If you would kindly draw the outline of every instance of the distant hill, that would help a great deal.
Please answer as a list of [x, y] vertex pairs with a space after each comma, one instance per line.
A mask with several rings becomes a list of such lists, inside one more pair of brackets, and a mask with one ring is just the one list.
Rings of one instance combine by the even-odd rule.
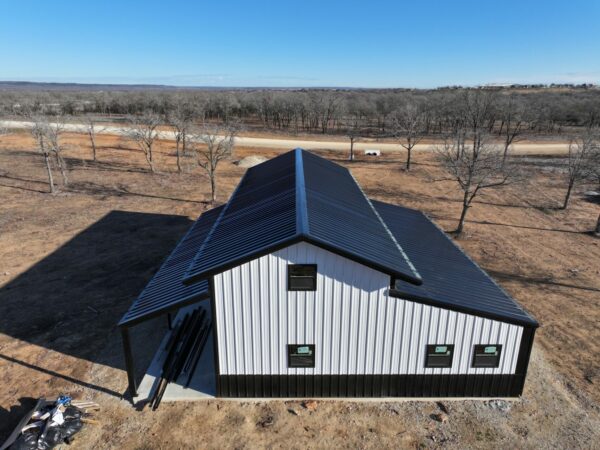
[[[120, 91], [172, 91], [176, 90], [187, 91], [193, 90], [200, 91], [241, 91], [264, 90], [290, 91], [307, 90], [320, 90], [318, 89], [347, 91], [354, 90], [380, 90], [378, 89], [369, 89], [338, 87], [312, 87], [308, 88], [304, 87], [229, 87], [223, 86], [219, 87], [213, 86], [180, 86], [149, 84], [109, 84], [75, 83], [34, 82], [24, 81], [0, 81], [0, 91], [79, 91], [83, 92]], [[390, 89], [393, 90], [407, 90], [405, 89]]]
[[0, 90], [9, 91], [103, 91], [140, 91], [189, 90], [218, 90], [224, 88], [210, 87], [182, 87], [166, 85], [144, 84], [98, 84], [76, 83], [29, 82], [27, 81], [0, 81]]

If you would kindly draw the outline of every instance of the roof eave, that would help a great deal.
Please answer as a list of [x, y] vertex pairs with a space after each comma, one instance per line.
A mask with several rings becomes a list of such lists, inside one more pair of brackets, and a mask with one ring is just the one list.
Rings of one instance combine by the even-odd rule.
[[332, 245], [307, 234], [297, 234], [290, 238], [278, 242], [262, 249], [256, 252], [253, 252], [219, 266], [214, 267], [202, 272], [183, 278], [182, 282], [186, 285], [190, 285], [200, 281], [205, 280], [212, 276], [274, 252], [299, 242], [306, 242], [326, 250], [393, 277], [410, 283], [416, 285], [421, 285], [423, 280], [412, 275], [400, 272], [392, 268], [381, 265], [348, 251]]
[[536, 320], [527, 314], [530, 320], [521, 319], [515, 317], [511, 317], [480, 310], [466, 306], [446, 303], [432, 297], [421, 296], [404, 292], [398, 289], [391, 288], [389, 291], [389, 295], [395, 298], [411, 301], [454, 311], [503, 322], [526, 327], [537, 328], [540, 326]]
[[126, 313], [121, 319], [117, 325], [120, 328], [127, 328], [173, 311], [177, 311], [181, 308], [210, 298], [210, 294], [207, 292], [203, 292], [190, 297], [179, 302], [175, 305], [170, 305], [169, 307], [155, 310], [150, 314], [135, 318], [129, 320], [125, 319]]

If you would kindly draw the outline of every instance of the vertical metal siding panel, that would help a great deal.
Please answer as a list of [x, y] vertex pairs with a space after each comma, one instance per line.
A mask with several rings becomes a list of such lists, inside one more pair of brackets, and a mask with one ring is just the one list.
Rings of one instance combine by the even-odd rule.
[[[490, 343], [491, 333], [491, 321], [488, 319], [483, 319], [482, 322], [480, 341], [478, 344]], [[478, 368], [478, 374], [483, 375], [487, 374], [488, 368]]]
[[222, 301], [223, 297], [222, 284], [222, 275], [218, 274], [213, 277], [213, 284], [214, 290], [211, 294], [215, 296], [215, 318], [217, 337], [217, 342], [219, 342], [219, 353], [218, 358], [220, 373], [224, 374], [228, 373], [227, 355], [228, 355], [226, 327], [226, 323], [225, 320], [227, 316], [224, 310], [226, 303]]
[[327, 373], [329, 356], [326, 348], [326, 344], [330, 331], [328, 317], [328, 308], [330, 304], [329, 300], [333, 295], [333, 285], [331, 277], [329, 275], [329, 271], [335, 262], [333, 258], [333, 254], [327, 254], [324, 259], [328, 271], [318, 270], [319, 274], [317, 275], [323, 279], [321, 290], [319, 297], [319, 314], [321, 322], [320, 325], [320, 338], [315, 344], [319, 346], [319, 350], [317, 352], [317, 356], [321, 363], [319, 373], [321, 375]]
[[252, 361], [253, 342], [252, 323], [252, 317], [251, 306], [248, 301], [248, 297], [249, 279], [248, 275], [250, 263], [238, 267], [239, 280], [240, 282], [236, 288], [239, 290], [240, 308], [242, 312], [241, 322], [243, 331], [244, 354], [242, 359], [244, 366], [244, 374], [251, 375], [253, 370]]
[[[500, 343], [499, 338], [499, 333], [500, 323], [496, 321], [489, 321], [490, 323], [489, 331], [488, 336], [488, 342], [496, 344], [496, 343]], [[498, 372], [499, 369], [501, 369], [501, 360], [498, 368], [489, 368], [485, 369], [486, 375], [491, 375]], [[506, 345], [503, 345], [503, 349], [500, 355], [502, 359], [502, 352], [503, 354], [506, 347]]]
[[331, 256], [327, 255], [330, 257], [325, 260], [326, 266], [325, 270], [318, 270], [323, 278], [322, 300], [323, 322], [323, 336], [321, 344], [322, 348], [320, 351], [322, 362], [322, 367], [321, 374], [330, 373], [332, 362], [331, 360], [333, 355], [326, 348], [331, 340], [331, 324], [333, 319], [332, 314], [332, 303], [328, 300], [334, 296], [335, 280], [329, 275], [334, 266], [328, 263]]
[[466, 336], [466, 315], [459, 312], [456, 316], [456, 327], [454, 337], [455, 353], [454, 357], [453, 366], [451, 372], [454, 375], [459, 374], [461, 366], [462, 360], [462, 356], [464, 353], [463, 346]]
[[272, 289], [272, 296], [270, 300], [272, 311], [273, 322], [278, 328], [277, 340], [273, 340], [271, 350], [272, 354], [276, 356], [271, 373], [275, 373], [284, 374], [288, 373], [287, 360], [287, 343], [293, 343], [288, 340], [289, 332], [287, 319], [290, 310], [292, 306], [288, 300], [287, 281], [287, 265], [286, 260], [271, 255], [269, 256], [274, 273]]
[[[438, 308], [431, 308], [430, 316], [428, 320], [428, 331], [426, 335], [426, 339], [424, 343], [422, 343], [423, 347], [429, 344], [436, 344], [441, 343], [438, 336], [438, 325], [440, 317], [439, 318], [440, 312]], [[425, 373], [430, 374], [439, 374], [441, 369], [433, 368], [425, 369]]]
[[413, 307], [411, 322], [411, 332], [409, 337], [410, 341], [409, 350], [409, 364], [407, 370], [409, 374], [417, 374], [419, 339], [421, 331], [421, 318], [423, 307], [423, 305], [415, 303]]
[[[442, 315], [443, 317], [439, 324], [439, 332], [440, 339], [444, 339], [447, 344], [455, 344], [455, 333], [458, 314], [455, 312], [446, 310], [442, 310]], [[450, 375], [452, 372], [452, 367], [446, 368], [440, 370], [441, 373]], [[455, 353], [452, 366], [456, 366], [456, 355]]]
[[235, 341], [234, 318], [233, 303], [235, 300], [231, 294], [229, 278], [232, 273], [224, 273], [222, 276], [224, 301], [226, 318], [225, 316], [227, 331], [227, 340], [225, 341], [227, 346], [227, 361], [228, 373], [232, 374], [236, 373], [235, 354]]
[[225, 296], [225, 302], [227, 306], [227, 321], [228, 343], [228, 357], [229, 373], [235, 374], [237, 367], [236, 355], [237, 351], [236, 341], [237, 331], [235, 328], [235, 323], [236, 313], [234, 307], [235, 298], [233, 296], [231, 290], [231, 273], [226, 273], [223, 278], [224, 286], [223, 292]]
[[351, 303], [349, 331], [348, 352], [347, 359], [348, 357], [347, 372], [349, 374], [356, 374], [357, 363], [359, 355], [359, 345], [360, 319], [360, 301], [355, 293], [348, 301]]
[[501, 358], [500, 362], [500, 366], [501, 373], [508, 373], [507, 369], [510, 365], [509, 360], [510, 362], [509, 349], [509, 345], [511, 348], [513, 344], [508, 341], [509, 324], [501, 323], [499, 327], [498, 336], [498, 342], [506, 342], [506, 348], [502, 350]]
[[517, 362], [519, 357], [519, 353], [521, 344], [521, 340], [523, 339], [524, 328], [522, 326], [518, 326], [517, 328], [516, 326], [516, 338], [513, 350], [513, 363], [511, 366], [510, 373], [515, 373], [516, 371]]
[[242, 287], [240, 283], [241, 276], [240, 275], [240, 268], [235, 268], [237, 269], [233, 272], [235, 276], [231, 277], [231, 286], [236, 303], [235, 304], [235, 313], [234, 315], [236, 323], [236, 327], [238, 330], [237, 334], [239, 337], [236, 348], [236, 358], [238, 366], [237, 373], [246, 374], [246, 364], [245, 360], [247, 353], [247, 347], [244, 324], [245, 318], [243, 300], [241, 295]]
[[342, 299], [346, 300], [351, 294], [350, 286], [344, 281], [348, 278], [348, 273], [349, 268], [347, 264], [335, 258], [337, 262], [335, 276], [337, 286], [336, 293], [329, 301], [332, 303], [332, 319], [330, 323], [331, 329], [331, 341], [326, 344], [326, 351], [330, 352], [331, 368], [331, 373], [336, 374], [341, 373], [340, 366], [344, 363], [342, 355], [339, 354], [338, 347], [340, 343], [341, 335], [341, 307]]
[[361, 369], [363, 374], [372, 374], [372, 361], [375, 348], [375, 337], [376, 327], [375, 323], [376, 319], [376, 304], [372, 300], [370, 294], [366, 292], [362, 292], [361, 295], [365, 302], [367, 307], [367, 319], [366, 338], [364, 344], [365, 351]]
[[255, 260], [251, 262], [250, 295], [250, 302], [252, 310], [252, 322], [254, 338], [253, 341], [253, 363], [254, 373], [262, 373], [262, 354], [261, 350], [262, 346], [262, 330], [261, 321], [262, 317], [260, 299], [260, 275], [260, 260]]
[[314, 325], [314, 335], [313, 342], [315, 345], [315, 367], [314, 371], [315, 375], [319, 375], [323, 373], [323, 345], [322, 347], [323, 339], [323, 297], [325, 289], [325, 282], [326, 278], [321, 271], [317, 269], [317, 291], [315, 292], [314, 299], [313, 319]]
[[382, 322], [384, 327], [383, 340], [383, 345], [381, 355], [382, 359], [381, 366], [378, 373], [387, 374], [391, 373], [392, 362], [394, 342], [394, 333], [395, 329], [394, 324], [394, 320], [396, 307], [399, 302], [393, 302], [391, 298], [384, 295], [382, 301], [384, 304], [384, 321]]
[[260, 257], [258, 267], [258, 273], [256, 277], [259, 284], [259, 298], [258, 300], [261, 306], [261, 319], [260, 323], [261, 331], [261, 346], [260, 350], [261, 354], [261, 369], [260, 374], [270, 373], [270, 352], [265, 350], [270, 349], [270, 342], [271, 336], [276, 335], [277, 330], [270, 330], [269, 299], [269, 285], [268, 280], [265, 280], [264, 274], [268, 272], [268, 261]]
[[[351, 350], [351, 313], [353, 309], [354, 299], [353, 301], [354, 292], [352, 292], [350, 298], [342, 298], [342, 313], [340, 318], [341, 324], [341, 333], [339, 345], [337, 347], [339, 364], [339, 373], [344, 374], [350, 373], [352, 351]], [[356, 268], [353, 264], [348, 267], [350, 268], [349, 278], [354, 279], [356, 275]], [[333, 257], [336, 259], [336, 263], [340, 263], [342, 259], [337, 256]]]
[[234, 374], [238, 373], [237, 356], [238, 349], [237, 345], [237, 341], [239, 334], [236, 328], [236, 319], [237, 313], [235, 309], [235, 302], [236, 300], [231, 290], [232, 283], [231, 282], [231, 273], [226, 273], [223, 278], [224, 282], [224, 292], [228, 309], [227, 313], [228, 315], [228, 332], [229, 340], [228, 338], [229, 360], [229, 371]]
[[372, 359], [372, 366], [371, 373], [375, 374], [379, 374], [383, 373], [384, 350], [385, 346], [386, 318], [386, 304], [385, 299], [381, 297], [377, 291], [371, 291], [370, 294], [371, 300], [376, 302], [376, 317], [374, 321], [375, 335], [375, 353]]
[[470, 361], [472, 349], [471, 343], [473, 339], [474, 328], [476, 317], [469, 315], [465, 315], [465, 330], [460, 351], [461, 362], [459, 368], [459, 374], [463, 374], [468, 373], [470, 365]]
[[390, 350], [390, 359], [391, 359], [389, 371], [388, 373], [394, 374], [399, 372], [400, 361], [402, 349], [402, 337], [404, 308], [405, 302], [396, 300], [388, 297], [390, 301], [390, 304], [394, 305], [394, 310], [391, 319], [393, 326], [391, 341], [392, 343]]
[[515, 373], [520, 347], [523, 331], [523, 327], [511, 325], [511, 329], [509, 333], [511, 340], [512, 345], [509, 353], [507, 350], [506, 355], [507, 360], [506, 362], [505, 373]]
[[411, 347], [413, 330], [414, 318], [415, 313], [414, 311], [416, 303], [412, 302], [404, 302], [405, 306], [405, 312], [403, 324], [402, 351], [402, 361], [400, 369], [400, 373], [406, 374], [410, 373], [410, 363], [412, 352], [410, 351]]

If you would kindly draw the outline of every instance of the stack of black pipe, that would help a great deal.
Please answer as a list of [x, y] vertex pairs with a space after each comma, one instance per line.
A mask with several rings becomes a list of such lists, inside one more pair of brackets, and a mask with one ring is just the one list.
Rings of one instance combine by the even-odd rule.
[[167, 354], [161, 372], [158, 385], [151, 399], [150, 403], [153, 410], [157, 409], [161, 401], [167, 386], [170, 382], [177, 381], [181, 376], [185, 381], [185, 387], [188, 387], [192, 379], [204, 347], [208, 338], [211, 327], [211, 322], [203, 308], [197, 308], [192, 312], [185, 315], [182, 320], [177, 323], [171, 334], [166, 347]]

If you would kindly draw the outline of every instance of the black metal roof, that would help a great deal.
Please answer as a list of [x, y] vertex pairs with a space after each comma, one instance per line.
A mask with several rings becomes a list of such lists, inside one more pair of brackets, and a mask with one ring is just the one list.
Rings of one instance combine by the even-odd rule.
[[417, 286], [401, 282], [396, 282], [396, 289], [389, 290], [391, 295], [401, 298], [411, 299], [443, 308], [456, 310], [493, 319], [526, 326], [538, 326], [537, 322], [519, 305], [485, 272], [458, 247], [448, 236], [420, 211], [372, 200], [373, 204], [408, 256], [418, 269], [424, 279], [422, 285]]
[[371, 203], [347, 169], [301, 149], [296, 149], [249, 169], [215, 222], [205, 241], [194, 258], [184, 278], [185, 283], [193, 283], [217, 273], [296, 242], [305, 241], [339, 254], [402, 280], [417, 284], [421, 282], [420, 276]]
[[208, 281], [203, 281], [190, 285], [183, 285], [182, 280], [183, 276], [194, 256], [204, 241], [214, 222], [219, 215], [223, 206], [208, 211], [201, 215], [181, 240], [122, 318], [118, 326], [130, 326], [136, 323], [195, 302], [208, 297]]

